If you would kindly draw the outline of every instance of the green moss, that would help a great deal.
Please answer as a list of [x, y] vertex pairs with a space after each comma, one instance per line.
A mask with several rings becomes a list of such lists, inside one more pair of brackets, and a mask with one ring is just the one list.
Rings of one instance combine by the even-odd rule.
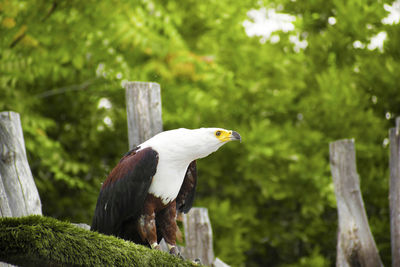
[[25, 266], [194, 266], [191, 262], [182, 260], [167, 253], [159, 251], [151, 250], [143, 246], [139, 245], [111, 236], [104, 235], [79, 228], [67, 222], [62, 222], [52, 218], [34, 215], [20, 218], [0, 218], [0, 261]]

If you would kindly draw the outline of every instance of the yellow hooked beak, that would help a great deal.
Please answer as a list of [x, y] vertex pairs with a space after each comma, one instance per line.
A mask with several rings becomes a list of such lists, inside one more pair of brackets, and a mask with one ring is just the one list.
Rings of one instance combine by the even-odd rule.
[[218, 130], [215, 132], [215, 136], [222, 142], [226, 142], [235, 140], [239, 140], [241, 143], [241, 136], [235, 131], [228, 131], [222, 130]]

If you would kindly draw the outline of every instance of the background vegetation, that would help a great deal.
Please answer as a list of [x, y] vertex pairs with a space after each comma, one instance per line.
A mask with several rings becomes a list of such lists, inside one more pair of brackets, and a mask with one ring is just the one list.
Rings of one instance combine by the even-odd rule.
[[[388, 205], [388, 128], [393, 126], [393, 119], [400, 114], [400, 28], [399, 24], [385, 22], [392, 1], [323, 0], [309, 1], [277, 0], [211, 1], [178, 0], [86, 1], [1, 0], [0, 5], [0, 111], [13, 110], [21, 114], [29, 161], [42, 199], [44, 214], [61, 219], [90, 223], [100, 184], [128, 147], [124, 92], [122, 85], [127, 80], [155, 81], [161, 84], [164, 128], [217, 126], [237, 130], [243, 136], [243, 142], [229, 145], [198, 163], [200, 177], [196, 205], [208, 207], [214, 229], [216, 255], [233, 266], [332, 266], [335, 262], [337, 213], [328, 159], [328, 142], [343, 138], [355, 138], [362, 190], [371, 227], [385, 265], [390, 265], [390, 239]], [[252, 22], [247, 12], [264, 7], [295, 16], [294, 29], [277, 31], [271, 37], [247, 35], [243, 24]], [[381, 32], [387, 35], [383, 47], [373, 47], [371, 40]], [[294, 43], [295, 38], [303, 42], [302, 48]]]

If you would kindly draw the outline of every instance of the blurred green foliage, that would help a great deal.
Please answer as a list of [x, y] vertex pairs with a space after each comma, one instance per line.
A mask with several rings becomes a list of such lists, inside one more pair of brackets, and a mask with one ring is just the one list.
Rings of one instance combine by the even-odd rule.
[[[388, 14], [382, 6], [392, 1], [295, 1], [289, 0], [251, 1], [178, 1], [136, 0], [85, 1], [1, 0], [0, 5], [0, 109], [20, 112], [29, 160], [42, 201], [44, 214], [58, 218], [90, 223], [100, 184], [128, 147], [124, 92], [122, 85], [127, 80], [155, 81], [161, 84], [164, 128], [169, 129], [181, 127], [192, 128], [217, 126], [237, 130], [243, 136], [243, 143], [231, 144], [198, 163], [200, 177], [196, 205], [208, 207], [214, 231], [216, 255], [233, 266], [333, 266], [335, 262], [337, 217], [335, 200], [329, 167], [328, 142], [343, 138], [355, 138], [362, 191], [371, 227], [385, 265], [390, 265], [390, 240], [388, 198], [388, 152], [387, 131], [393, 124], [393, 119], [400, 114], [400, 53], [400, 24], [383, 24], [382, 19]], [[296, 16], [295, 33], [309, 44], [305, 49], [298, 49], [290, 40], [291, 32], [278, 31], [279, 42], [265, 42], [258, 37], [248, 37], [243, 26], [248, 11], [261, 7], [272, 8]], [[388, 34], [382, 50], [355, 46], [355, 41], [366, 44], [378, 33], [384, 31]], [[335, 23], [328, 23], [333, 16]]]

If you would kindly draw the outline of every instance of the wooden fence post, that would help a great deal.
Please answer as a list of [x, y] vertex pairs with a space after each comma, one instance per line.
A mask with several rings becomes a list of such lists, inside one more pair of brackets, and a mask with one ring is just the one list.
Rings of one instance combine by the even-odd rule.
[[0, 216], [5, 217], [19, 217], [34, 214], [42, 214], [41, 207], [41, 203], [39, 195], [27, 160], [23, 135], [19, 114], [12, 112], [1, 112], [0, 115]]
[[335, 189], [339, 221], [338, 226], [337, 260], [336, 266], [369, 266], [374, 267], [379, 266], [383, 266], [369, 226], [360, 189], [359, 178], [356, 168], [356, 161], [354, 140], [340, 140], [335, 142], [330, 143], [330, 159], [331, 171]]
[[400, 116], [396, 120], [396, 128], [392, 128], [389, 130], [390, 148], [390, 158], [389, 162], [390, 174], [389, 194], [390, 208], [391, 240], [392, 258], [392, 267], [400, 266], [400, 132]]
[[155, 135], [163, 130], [162, 124], [161, 107], [161, 94], [160, 85], [156, 83], [142, 82], [127, 82], [125, 86], [126, 92], [126, 102], [128, 126], [128, 130], [129, 148], [131, 149]]
[[208, 210], [205, 208], [192, 208], [188, 213], [183, 215], [183, 222], [185, 234], [185, 245], [183, 252], [184, 257], [190, 259], [194, 259], [199, 258], [202, 264], [210, 266], [214, 263], [214, 256], [212, 238], [212, 233], [211, 224], [208, 215]]
[[3, 180], [4, 179], [6, 179], [1, 176], [1, 170], [0, 173], [0, 217], [12, 217], [12, 214], [10, 206], [8, 202], [8, 198], [4, 187]]

